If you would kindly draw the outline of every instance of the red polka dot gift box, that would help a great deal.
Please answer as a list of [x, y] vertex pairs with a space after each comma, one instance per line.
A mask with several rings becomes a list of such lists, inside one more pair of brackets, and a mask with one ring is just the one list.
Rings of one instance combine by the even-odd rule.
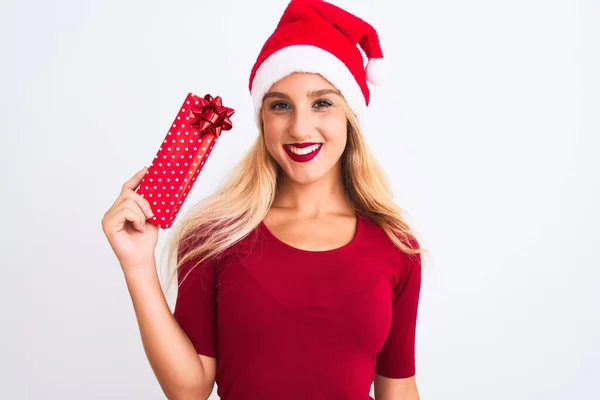
[[232, 129], [232, 124], [229, 118], [233, 115], [234, 109], [223, 106], [221, 96], [213, 97], [207, 93], [203, 98], [189, 92], [160, 147], [136, 191], [150, 203], [154, 217], [148, 220], [163, 229], [169, 228], [173, 223], [219, 137], [222, 132]]

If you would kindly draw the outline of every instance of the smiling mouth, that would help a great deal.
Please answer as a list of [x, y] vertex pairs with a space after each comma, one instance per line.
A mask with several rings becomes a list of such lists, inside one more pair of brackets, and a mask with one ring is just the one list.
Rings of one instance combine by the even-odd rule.
[[309, 154], [316, 151], [322, 147], [323, 143], [319, 143], [307, 147], [301, 148], [296, 147], [291, 145], [284, 145], [288, 150], [294, 154], [299, 155], [304, 155]]

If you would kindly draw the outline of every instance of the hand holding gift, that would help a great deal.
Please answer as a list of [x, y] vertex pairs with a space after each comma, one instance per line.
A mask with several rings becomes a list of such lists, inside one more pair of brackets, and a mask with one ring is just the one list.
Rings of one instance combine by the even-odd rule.
[[135, 270], [145, 270], [153, 267], [154, 253], [158, 238], [158, 227], [146, 223], [147, 219], [153, 217], [150, 205], [147, 201], [134, 191], [146, 173], [148, 168], [144, 167], [123, 184], [118, 197], [104, 215], [102, 221], [102, 227], [112, 249], [117, 257], [124, 272], [129, 272]]

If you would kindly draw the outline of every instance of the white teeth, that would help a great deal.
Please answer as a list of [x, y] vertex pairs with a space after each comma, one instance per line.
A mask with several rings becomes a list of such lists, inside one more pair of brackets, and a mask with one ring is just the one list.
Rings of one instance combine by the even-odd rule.
[[322, 145], [318, 144], [317, 145], [313, 145], [308, 147], [302, 148], [297, 148], [293, 146], [288, 146], [288, 147], [292, 153], [299, 155], [305, 155], [317, 150]]

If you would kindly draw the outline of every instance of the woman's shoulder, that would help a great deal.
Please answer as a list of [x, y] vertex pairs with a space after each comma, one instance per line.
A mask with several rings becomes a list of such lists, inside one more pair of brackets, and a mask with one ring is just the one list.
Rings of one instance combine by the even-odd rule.
[[[361, 220], [361, 240], [366, 242], [369, 246], [375, 246], [406, 256], [407, 254], [403, 251], [398, 246], [380, 223], [366, 214], [358, 213], [358, 216]], [[399, 241], [404, 245], [413, 249], [418, 249], [420, 246], [417, 239], [412, 231], [407, 231], [403, 233], [395, 233], [396, 242]]]

